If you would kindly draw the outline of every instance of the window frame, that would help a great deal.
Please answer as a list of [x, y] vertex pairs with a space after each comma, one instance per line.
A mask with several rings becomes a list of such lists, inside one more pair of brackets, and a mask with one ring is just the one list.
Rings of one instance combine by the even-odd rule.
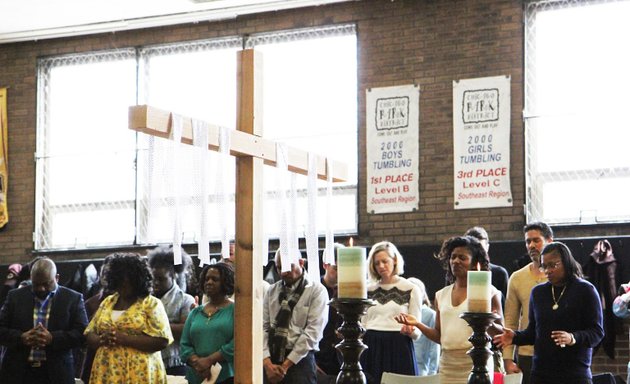
[[[135, 148], [135, 197], [133, 201], [128, 201], [126, 205], [133, 205], [135, 219], [134, 226], [133, 240], [114, 243], [107, 243], [64, 244], [58, 245], [51, 242], [54, 223], [45, 220], [55, 208], [47, 204], [46, 192], [52, 187], [43, 180], [47, 177], [48, 168], [43, 158], [47, 156], [47, 136], [53, 134], [49, 119], [50, 112], [47, 92], [49, 87], [47, 74], [52, 66], [61, 65], [79, 60], [96, 61], [111, 55], [115, 56], [123, 52], [127, 55], [134, 55], [136, 62], [136, 104], [142, 104], [147, 94], [147, 82], [143, 80], [146, 59], [159, 50], [191, 49], [191, 47], [217, 46], [235, 44], [249, 48], [254, 47], [256, 41], [267, 42], [271, 39], [295, 39], [321, 37], [352, 33], [356, 36], [356, 26], [352, 24], [327, 26], [283, 31], [268, 32], [244, 37], [238, 36], [163, 44], [159, 44], [139, 47], [39, 58], [38, 63], [38, 98], [37, 115], [36, 189], [35, 225], [33, 237], [35, 251], [50, 251], [74, 249], [81, 250], [143, 246], [150, 246], [157, 242], [139, 241], [140, 224], [147, 216], [139, 202], [138, 182], [142, 175], [137, 166], [141, 143], [136, 133]], [[339, 192], [343, 194], [352, 193], [358, 201], [358, 180], [352, 185], [334, 186], [335, 196]], [[354, 228], [343, 233], [356, 233], [358, 229], [358, 208], [354, 215]], [[83, 205], [83, 209], [90, 211], [103, 205], [98, 202]], [[318, 188], [318, 196], [325, 196], [325, 188]], [[306, 189], [297, 191], [302, 195], [306, 194]], [[358, 144], [358, 126], [354, 126], [357, 130], [356, 139]], [[213, 234], [212, 239], [217, 239], [217, 234]]]

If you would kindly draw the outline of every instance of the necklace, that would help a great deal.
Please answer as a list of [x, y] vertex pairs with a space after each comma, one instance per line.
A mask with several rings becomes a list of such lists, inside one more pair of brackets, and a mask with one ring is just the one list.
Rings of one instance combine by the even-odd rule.
[[205, 309], [204, 307], [204, 311], [208, 317], [207, 321], [210, 321], [210, 318], [213, 316], [223, 308], [228, 306], [230, 304], [230, 300], [226, 300], [218, 304], [207, 303]]
[[552, 296], [554, 303], [554, 304], [552, 307], [553, 310], [557, 310], [559, 306], [558, 303], [563, 295], [565, 291], [566, 287], [566, 284], [563, 288], [557, 300], [556, 301], [555, 294], [555, 290], [553, 284], [552, 287]]
[[205, 311], [207, 315], [207, 321], [208, 323], [213, 316], [215, 314], [224, 307], [228, 305], [230, 300], [223, 302], [218, 305], [213, 304], [209, 303], [207, 305], [208, 310], [206, 311]]

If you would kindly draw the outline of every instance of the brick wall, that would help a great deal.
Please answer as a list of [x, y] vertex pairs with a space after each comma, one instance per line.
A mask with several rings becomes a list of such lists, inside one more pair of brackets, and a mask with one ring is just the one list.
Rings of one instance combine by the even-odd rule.
[[[415, 213], [375, 215], [364, 214], [366, 207], [365, 193], [360, 194], [360, 234], [371, 239], [387, 238], [396, 243], [438, 243], [454, 233], [462, 233], [470, 226], [481, 224], [489, 228], [494, 239], [508, 239], [518, 235], [523, 225], [524, 186], [522, 125], [519, 112], [522, 108], [522, 13], [519, 1], [411, 1], [395, 2], [375, 1], [371, 18], [359, 22], [359, 108], [360, 128], [364, 127], [365, 106], [364, 93], [365, 88], [415, 83], [421, 86], [420, 107], [420, 209]], [[452, 80], [499, 75], [512, 75], [512, 183], [515, 206], [508, 208], [467, 210], [453, 211]], [[365, 154], [361, 153], [360, 182], [365, 179]], [[365, 147], [365, 136], [360, 135], [360, 148]]]
[[609, 372], [622, 377], [625, 381], [627, 374], [627, 370], [628, 356], [630, 355], [629, 346], [629, 341], [628, 326], [630, 326], [630, 321], [624, 321], [624, 331], [622, 335], [618, 335], [615, 348], [616, 354], [616, 359], [611, 359], [600, 349], [593, 357], [592, 369], [594, 373], [601, 372]]
[[[487, 228], [493, 240], [521, 240], [524, 222], [525, 184], [523, 127], [521, 115], [523, 107], [523, 21], [522, 0], [364, 0], [324, 6], [247, 16], [223, 22], [201, 23], [79, 37], [0, 45], [0, 86], [9, 86], [9, 195], [10, 223], [0, 233], [0, 264], [26, 261], [32, 258], [35, 197], [35, 166], [33, 158], [36, 138], [36, 58], [43, 56], [234, 35], [339, 23], [356, 22], [358, 34], [359, 162], [359, 241], [366, 245], [385, 238], [402, 245], [439, 244], [444, 238], [464, 232], [470, 226], [480, 224]], [[499, 75], [511, 75], [511, 179], [514, 207], [453, 211], [452, 80]], [[366, 88], [408, 84], [419, 84], [421, 88], [420, 113], [420, 209], [412, 214], [366, 214], [365, 95]], [[625, 226], [556, 228], [557, 237], [627, 235]], [[628, 356], [628, 334], [619, 337], [619, 362], [596, 356], [595, 371], [609, 370], [617, 373], [624, 372]], [[80, 252], [53, 254], [56, 259], [101, 257], [110, 251]]]

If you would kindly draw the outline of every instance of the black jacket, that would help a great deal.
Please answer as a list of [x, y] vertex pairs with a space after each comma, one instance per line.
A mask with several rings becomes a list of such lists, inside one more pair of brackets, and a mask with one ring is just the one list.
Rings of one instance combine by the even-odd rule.
[[[46, 347], [46, 366], [51, 384], [74, 384], [74, 365], [72, 349], [81, 346], [84, 340], [83, 332], [88, 323], [82, 295], [60, 285], [52, 300], [47, 330], [52, 334], [52, 343]], [[21, 335], [33, 327], [34, 296], [29, 286], [10, 291], [0, 313], [0, 344], [7, 347], [0, 371], [0, 383], [7, 384], [21, 384], [23, 375], [28, 366], [28, 359], [30, 348], [21, 343]]]

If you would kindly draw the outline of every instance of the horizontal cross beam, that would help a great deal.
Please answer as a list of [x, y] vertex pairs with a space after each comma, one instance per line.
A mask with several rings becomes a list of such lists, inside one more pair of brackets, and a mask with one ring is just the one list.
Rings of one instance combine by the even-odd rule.
[[[129, 128], [133, 130], [164, 138], [169, 138], [172, 126], [172, 113], [146, 105], [130, 106], [129, 113]], [[265, 164], [275, 166], [277, 161], [275, 141], [236, 130], [230, 130], [231, 135], [230, 142], [230, 154], [237, 157], [250, 156], [263, 159]], [[293, 172], [308, 175], [308, 151], [287, 147], [288, 159], [288, 169]], [[333, 172], [332, 178], [334, 182], [346, 181], [348, 173], [347, 164], [331, 159]], [[193, 144], [192, 118], [188, 117], [183, 117], [182, 142], [186, 144]], [[209, 124], [208, 141], [209, 139], [208, 150], [219, 151], [219, 127]], [[327, 180], [326, 157], [315, 154], [317, 158], [317, 174], [319, 179]]]

